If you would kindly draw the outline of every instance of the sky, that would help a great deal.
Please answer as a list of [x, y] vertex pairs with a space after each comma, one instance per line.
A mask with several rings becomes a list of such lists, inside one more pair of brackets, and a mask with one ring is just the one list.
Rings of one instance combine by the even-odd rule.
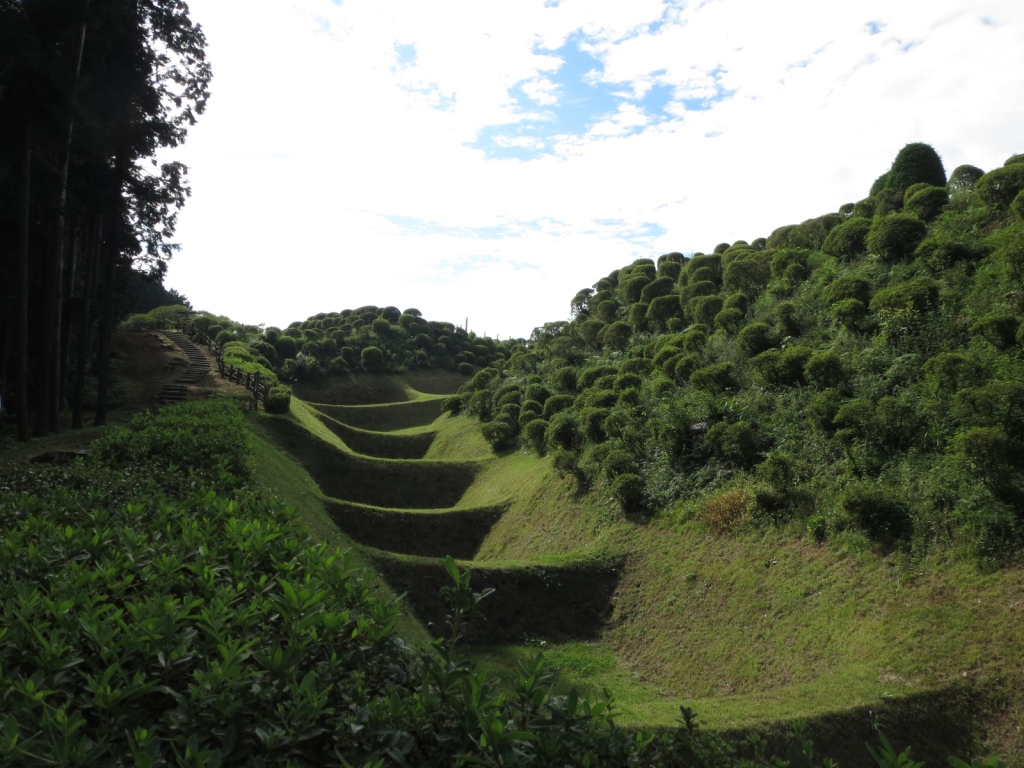
[[193, 306], [243, 323], [282, 327], [315, 314], [368, 305], [418, 309], [429, 320], [448, 321], [496, 338], [528, 338], [534, 327], [567, 318], [575, 293], [637, 258], [712, 250], [720, 242], [748, 241], [863, 198], [903, 145], [921, 140], [936, 148], [948, 173], [963, 163], [990, 170], [1024, 148], [1024, 7], [1020, 0], [692, 0], [188, 0], [192, 20], [203, 25], [214, 75], [210, 103], [185, 144], [167, 155], [188, 165], [192, 194], [181, 214], [165, 285], [187, 295]]

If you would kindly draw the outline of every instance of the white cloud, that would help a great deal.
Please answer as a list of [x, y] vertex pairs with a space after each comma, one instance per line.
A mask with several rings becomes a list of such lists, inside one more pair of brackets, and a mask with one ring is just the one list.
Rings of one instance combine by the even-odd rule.
[[[568, 0], [548, 9], [541, 0], [496, 3], [347, 0], [338, 7], [327, 0], [191, 0], [192, 17], [206, 28], [215, 75], [210, 106], [179, 155], [189, 166], [194, 195], [182, 213], [178, 236], [183, 248], [170, 265], [168, 284], [187, 294], [196, 305], [246, 321], [280, 325], [318, 313], [371, 303], [416, 306], [432, 319], [469, 322], [477, 332], [523, 336], [545, 321], [564, 319], [574, 292], [640, 255], [709, 249], [719, 241], [748, 240], [860, 198], [905, 142], [926, 140], [942, 153], [948, 172], [963, 162], [991, 168], [1020, 147], [1024, 103], [1016, 97], [1024, 70], [1024, 9], [1014, 0], [904, 2], [821, 3], [810, 0], [726, 0], [668, 7], [658, 0], [624, 3]], [[678, 97], [712, 100], [704, 112], [675, 107], [672, 120], [658, 122], [626, 100], [582, 136], [551, 136], [556, 153], [531, 160], [492, 159], [470, 146], [487, 127], [545, 120], [546, 113], [524, 115], [511, 89], [518, 86], [543, 110], [558, 108], [561, 59], [553, 54], [572, 35], [606, 66], [594, 76], [637, 99], [655, 83], [672, 87]], [[434, 222], [449, 233], [415, 234], [385, 216]], [[505, 147], [541, 148], [545, 137], [505, 136]], [[397, 67], [396, 44], [415, 48], [415, 59]], [[498, 240], [479, 229], [498, 225], [516, 233]], [[649, 223], [663, 227], [664, 236], [642, 235]]]

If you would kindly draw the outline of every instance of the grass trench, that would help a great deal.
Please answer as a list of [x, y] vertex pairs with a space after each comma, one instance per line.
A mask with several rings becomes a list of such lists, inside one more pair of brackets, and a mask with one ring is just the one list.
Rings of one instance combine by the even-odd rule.
[[423, 432], [416, 434], [402, 434], [373, 432], [351, 427], [323, 414], [319, 414], [321, 420], [329, 430], [339, 437], [346, 446], [356, 453], [376, 458], [399, 459], [422, 459], [428, 452], [435, 436], [435, 432]]
[[328, 497], [362, 504], [399, 509], [441, 509], [455, 506], [472, 483], [480, 468], [479, 463], [461, 462], [396, 461], [365, 458], [349, 454], [312, 435], [299, 422], [287, 417], [266, 417], [267, 426], [274, 434], [279, 446], [296, 458]]
[[337, 526], [359, 544], [381, 550], [403, 554], [442, 558], [447, 555], [464, 560], [472, 559], [495, 523], [504, 513], [506, 509], [503, 505], [446, 511], [414, 512], [391, 509], [383, 509], [344, 502], [330, 501], [326, 503], [326, 512]]
[[[611, 614], [611, 602], [622, 568], [621, 561], [585, 561], [565, 565], [521, 566], [473, 566], [473, 589], [478, 592], [492, 587], [496, 593], [480, 604], [486, 618], [469, 623], [463, 640], [468, 643], [496, 643], [521, 642], [538, 639], [554, 642], [595, 638], [601, 634]], [[425, 625], [443, 633], [445, 608], [438, 591], [451, 583], [440, 561], [398, 556], [380, 552], [370, 554], [375, 565], [396, 591], [404, 592], [417, 617]]]
[[436, 398], [405, 402], [376, 405], [337, 405], [313, 403], [315, 408], [331, 418], [349, 426], [364, 430], [383, 432], [391, 432], [430, 425], [442, 414], [442, 399]]

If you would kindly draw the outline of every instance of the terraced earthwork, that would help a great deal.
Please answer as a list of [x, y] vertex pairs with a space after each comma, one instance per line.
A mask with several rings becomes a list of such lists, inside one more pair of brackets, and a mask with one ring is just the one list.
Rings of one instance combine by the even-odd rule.
[[413, 612], [427, 627], [444, 627], [445, 608], [438, 591], [451, 582], [441, 562], [447, 554], [472, 565], [474, 591], [493, 587], [497, 593], [487, 603], [485, 620], [474, 622], [464, 639], [482, 643], [516, 642], [528, 638], [575, 640], [597, 638], [611, 614], [611, 597], [618, 583], [621, 563], [581, 559], [550, 564], [513, 564], [473, 561], [485, 540], [508, 509], [508, 498], [488, 498], [481, 504], [481, 492], [472, 493], [473, 504], [464, 500], [493, 456], [488, 450], [462, 460], [426, 460], [438, 433], [444, 396], [455, 391], [465, 378], [436, 372], [406, 377], [358, 377], [345, 386], [335, 380], [327, 387], [295, 388], [309, 401], [296, 403], [298, 416], [265, 417], [280, 446], [296, 458], [320, 487], [328, 513], [337, 526], [362, 547], [375, 566], [396, 590], [404, 593]]

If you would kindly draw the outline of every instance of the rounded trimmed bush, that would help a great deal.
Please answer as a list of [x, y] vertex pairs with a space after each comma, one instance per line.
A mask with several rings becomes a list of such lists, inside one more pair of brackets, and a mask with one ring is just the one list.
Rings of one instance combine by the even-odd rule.
[[909, 257], [924, 239], [927, 233], [927, 228], [924, 222], [913, 216], [906, 214], [892, 214], [874, 221], [868, 233], [865, 244], [869, 252], [875, 253], [888, 261], [898, 261]]
[[275, 386], [270, 388], [264, 400], [264, 408], [268, 413], [281, 414], [289, 412], [290, 408], [291, 391], [288, 387], [280, 386]]
[[384, 368], [385, 356], [382, 350], [375, 346], [369, 346], [362, 349], [360, 353], [360, 361], [364, 369], [370, 372], [379, 372]]
[[998, 209], [1007, 209], [1015, 198], [1024, 188], [1024, 163], [1016, 163], [1009, 166], [1001, 167], [987, 173], [977, 181], [974, 190], [979, 197], [988, 205]]
[[977, 167], [972, 165], [960, 165], [950, 175], [946, 187], [949, 192], [954, 194], [959, 192], [972, 191], [980, 178], [984, 175], [984, 171]]
[[572, 406], [575, 399], [572, 395], [551, 395], [545, 402], [543, 408], [543, 414], [544, 418], [549, 419], [556, 414]]
[[724, 362], [703, 367], [693, 372], [690, 377], [690, 384], [695, 387], [713, 393], [718, 394], [737, 387], [737, 383], [733, 375], [734, 369], [733, 363]]
[[754, 432], [750, 424], [744, 421], [739, 421], [734, 423], [721, 422], [712, 426], [706, 433], [704, 444], [709, 451], [723, 461], [741, 468], [748, 468], [755, 463], [757, 456], [757, 450]]
[[891, 543], [907, 537], [912, 532], [912, 520], [909, 509], [905, 502], [892, 492], [882, 488], [865, 483], [858, 483], [847, 486], [840, 495], [838, 501], [839, 507], [859, 524], [871, 538], [882, 542]]
[[609, 487], [612, 496], [619, 504], [624, 512], [635, 512], [639, 510], [644, 500], [644, 484], [642, 478], [635, 474], [627, 472], [619, 475], [612, 481]]
[[904, 212], [917, 217], [923, 221], [928, 222], [938, 217], [949, 202], [949, 195], [945, 188], [927, 186], [911, 196], [904, 206]]
[[845, 380], [845, 372], [842, 360], [838, 354], [830, 350], [824, 350], [812, 354], [804, 366], [804, 373], [807, 379], [822, 389], [837, 387]]
[[738, 345], [749, 358], [755, 356], [774, 346], [774, 341], [769, 326], [762, 322], [755, 322], [747, 325], [740, 331], [737, 337]]
[[867, 313], [867, 309], [863, 302], [857, 299], [852, 298], [848, 298], [835, 303], [832, 307], [830, 313], [832, 317], [849, 330], [854, 331], [858, 330]]

